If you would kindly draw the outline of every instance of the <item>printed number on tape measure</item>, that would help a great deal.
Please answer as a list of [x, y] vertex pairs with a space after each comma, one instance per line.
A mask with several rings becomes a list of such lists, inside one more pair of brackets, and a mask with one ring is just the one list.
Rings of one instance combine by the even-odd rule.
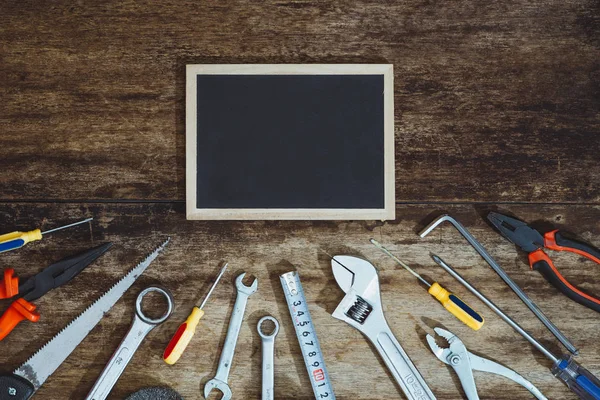
[[314, 394], [317, 399], [335, 399], [335, 397], [325, 365], [319, 342], [317, 338], [312, 319], [310, 315], [302, 287], [297, 272], [294, 271], [281, 275], [280, 279], [283, 287], [286, 300], [301, 349]]

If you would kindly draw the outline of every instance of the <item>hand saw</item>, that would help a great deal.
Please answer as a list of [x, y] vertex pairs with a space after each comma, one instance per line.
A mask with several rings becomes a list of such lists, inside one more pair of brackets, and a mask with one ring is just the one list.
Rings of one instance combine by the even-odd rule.
[[170, 237], [142, 261], [77, 317], [73, 320], [59, 333], [39, 350], [13, 373], [0, 375], [0, 400], [27, 400], [39, 389], [46, 380], [64, 361], [98, 323], [102, 318], [122, 296], [158, 255], [168, 243]]

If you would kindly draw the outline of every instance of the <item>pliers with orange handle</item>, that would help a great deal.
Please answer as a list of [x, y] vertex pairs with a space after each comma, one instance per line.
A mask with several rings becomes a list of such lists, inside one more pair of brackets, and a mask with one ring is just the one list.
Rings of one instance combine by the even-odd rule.
[[560, 273], [550, 258], [543, 250], [544, 248], [556, 251], [566, 251], [580, 255], [600, 265], [600, 250], [589, 244], [566, 237], [558, 230], [553, 230], [542, 234], [522, 221], [496, 212], [490, 212], [487, 217], [503, 236], [527, 252], [531, 268], [541, 273], [547, 281], [568, 297], [577, 302], [600, 313], [600, 298], [591, 295], [574, 286]]
[[67, 283], [94, 261], [102, 255], [111, 247], [113, 243], [106, 243], [80, 254], [63, 259], [51, 265], [19, 285], [19, 278], [14, 276], [14, 269], [10, 268], [4, 270], [4, 278], [0, 285], [0, 299], [19, 297], [8, 308], [0, 318], [0, 340], [4, 339], [14, 328], [20, 322], [26, 319], [32, 322], [37, 322], [41, 316], [36, 310], [36, 306], [31, 302], [38, 299], [51, 290]]

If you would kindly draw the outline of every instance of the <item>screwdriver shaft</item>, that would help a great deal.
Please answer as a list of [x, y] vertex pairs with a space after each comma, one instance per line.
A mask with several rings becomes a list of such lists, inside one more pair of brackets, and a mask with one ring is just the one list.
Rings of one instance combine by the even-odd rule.
[[93, 220], [93, 218], [87, 218], [87, 219], [77, 222], [63, 226], [46, 231], [42, 232], [41, 234], [43, 235], [55, 232], [61, 230], [65, 229], [78, 225], [88, 222]]
[[457, 272], [437, 255], [431, 254], [434, 261], [444, 269], [477, 297], [491, 309], [501, 318], [547, 357], [555, 363], [558, 361], [558, 358], [537, 340], [533, 337], [516, 322], [505, 313], [491, 301], [476, 289]]
[[370, 239], [370, 242], [385, 253], [386, 254], [393, 259], [400, 265], [408, 271], [414, 276], [422, 282], [429, 287], [431, 287], [431, 284], [424, 279], [417, 273], [413, 270], [406, 264], [399, 259], [394, 255], [387, 249], [382, 245], [374, 239]]
[[199, 307], [202, 311], [207, 301], [208, 300], [219, 281], [227, 269], [228, 263], [226, 263], [221, 270], [215, 281], [209, 290], [209, 291]]

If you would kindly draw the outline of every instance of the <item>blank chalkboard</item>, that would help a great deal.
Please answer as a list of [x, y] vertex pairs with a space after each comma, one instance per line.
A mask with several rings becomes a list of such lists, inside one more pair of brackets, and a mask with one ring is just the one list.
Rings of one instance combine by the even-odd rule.
[[392, 65], [188, 65], [186, 99], [187, 219], [394, 219], [393, 103]]

